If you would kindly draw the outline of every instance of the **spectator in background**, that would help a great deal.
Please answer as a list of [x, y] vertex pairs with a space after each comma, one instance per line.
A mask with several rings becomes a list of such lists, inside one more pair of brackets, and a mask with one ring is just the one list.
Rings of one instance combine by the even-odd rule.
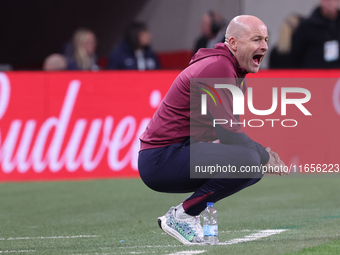
[[108, 69], [131, 70], [149, 70], [160, 69], [160, 65], [157, 56], [155, 52], [153, 52], [150, 46], [151, 39], [151, 35], [147, 28], [146, 24], [141, 22], [132, 22], [128, 27], [125, 32], [125, 38], [119, 44], [110, 54], [108, 62]]
[[67, 57], [67, 70], [97, 70], [99, 69], [96, 63], [97, 59], [95, 53], [97, 45], [96, 35], [89, 29], [82, 28], [77, 30], [76, 30], [73, 36], [73, 44], [74, 50], [73, 55]]
[[202, 35], [197, 40], [195, 44], [194, 53], [195, 53], [201, 48], [214, 48], [215, 44], [220, 42], [224, 42], [225, 41], [225, 37], [226, 23], [222, 15], [218, 13], [212, 11], [208, 11], [210, 12], [204, 14], [201, 21], [201, 29]]
[[67, 66], [67, 62], [65, 57], [63, 55], [59, 54], [51, 54], [53, 55], [49, 55], [45, 60], [43, 64], [43, 70], [46, 71], [57, 71], [66, 70]]
[[292, 53], [294, 57], [294, 60], [299, 68], [340, 68], [339, 48], [340, 36], [340, 23], [339, 6], [340, 0], [320, 0], [320, 5], [315, 9], [310, 17], [303, 21], [302, 21], [293, 38]]
[[286, 69], [295, 68], [296, 66], [293, 60], [293, 57], [291, 52], [292, 44], [292, 37], [303, 18], [299, 14], [294, 13], [289, 15], [287, 19], [282, 23], [280, 30], [279, 39], [276, 45], [271, 52], [269, 62], [270, 68], [277, 69]]

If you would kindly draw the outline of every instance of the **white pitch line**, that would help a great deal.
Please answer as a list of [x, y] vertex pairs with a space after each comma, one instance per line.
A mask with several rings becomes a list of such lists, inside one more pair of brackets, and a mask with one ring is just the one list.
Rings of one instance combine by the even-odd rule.
[[149, 253], [147, 254], [153, 253], [153, 254], [158, 252], [154, 251], [152, 252], [148, 251], [145, 251], [147, 252], [135, 252], [121, 253], [122, 254], [138, 254]]
[[252, 234], [244, 237], [245, 238], [238, 238], [234, 239], [221, 243], [217, 244], [220, 245], [227, 245], [239, 243], [253, 241], [262, 238], [277, 234], [281, 233], [287, 230], [288, 229], [269, 229], [267, 230], [263, 230], [257, 233]]
[[100, 235], [79, 235], [75, 236], [59, 236], [41, 237], [14, 237], [4, 238], [0, 238], [0, 241], [5, 241], [20, 240], [24, 240], [41, 239], [64, 239], [81, 238], [89, 238], [100, 237]]
[[190, 251], [181, 251], [169, 254], [170, 255], [189, 255], [200, 254], [206, 252], [206, 250], [194, 250], [196, 251], [192, 250], [193, 251], [188, 250]]
[[0, 251], [0, 253], [25, 253], [30, 252], [34, 252], [37, 250], [7, 250], [5, 251]]
[[219, 233], [229, 233], [244, 232], [251, 232], [262, 231], [259, 229], [255, 229], [251, 230], [249, 229], [245, 229], [243, 230], [237, 230], [227, 231], [229, 230], [223, 231], [219, 231]]
[[[257, 231], [259, 232], [248, 235], [242, 238], [238, 238], [229, 240], [230, 241], [222, 242], [218, 243], [218, 245], [228, 245], [252, 241], [262, 238], [277, 234], [279, 234], [285, 231], [287, 231], [287, 229], [269, 229], [265, 230], [241, 230], [238, 232], [248, 232]], [[121, 249], [146, 248], [153, 248], [174, 247], [183, 247], [183, 245], [146, 245], [142, 246], [130, 246], [117, 247]], [[203, 244], [195, 244], [198, 245], [205, 245]]]
[[138, 248], [157, 248], [172, 247], [183, 247], [183, 245], [145, 245], [141, 246], [128, 246], [116, 247], [122, 249], [127, 249], [127, 248], [131, 249]]

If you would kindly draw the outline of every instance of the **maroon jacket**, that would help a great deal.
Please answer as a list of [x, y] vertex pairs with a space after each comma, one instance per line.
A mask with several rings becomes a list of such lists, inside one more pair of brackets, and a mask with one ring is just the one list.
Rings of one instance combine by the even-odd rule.
[[[243, 79], [247, 73], [246, 70], [240, 67], [236, 59], [224, 43], [217, 43], [214, 49], [208, 49], [202, 48], [194, 55], [190, 62], [188, 67], [179, 74], [168, 91], [148, 125], [145, 131], [140, 137], [141, 143], [141, 150], [161, 147], [180, 142], [190, 135], [195, 142], [212, 141], [219, 139], [221, 143], [228, 144], [237, 144], [255, 149], [259, 152], [262, 164], [266, 164], [269, 159], [269, 155], [261, 145], [253, 141], [241, 130], [241, 126], [236, 124], [232, 125], [218, 125], [214, 128], [212, 124], [212, 118], [217, 119], [221, 118], [238, 122], [238, 116], [232, 114], [233, 104], [232, 106], [233, 99], [229, 89], [215, 89], [215, 93], [211, 88], [216, 84], [231, 84], [240, 88], [245, 94], [246, 88], [246, 83]], [[207, 94], [206, 91], [210, 91], [216, 102], [207, 95], [207, 105], [208, 115], [201, 115], [201, 94]]]

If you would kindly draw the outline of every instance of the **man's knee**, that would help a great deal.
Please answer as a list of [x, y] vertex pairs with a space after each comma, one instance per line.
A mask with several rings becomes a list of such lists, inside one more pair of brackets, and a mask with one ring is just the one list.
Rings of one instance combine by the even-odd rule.
[[257, 151], [253, 150], [247, 149], [242, 156], [243, 165], [246, 166], [260, 166], [261, 159], [259, 153]]
[[242, 171], [244, 172], [246, 176], [244, 177], [249, 178], [257, 178], [260, 180], [263, 176], [262, 170], [261, 167], [261, 160], [260, 156], [258, 152], [254, 150], [247, 149], [244, 153], [242, 159], [242, 164], [241, 168], [248, 170], [246, 171]]

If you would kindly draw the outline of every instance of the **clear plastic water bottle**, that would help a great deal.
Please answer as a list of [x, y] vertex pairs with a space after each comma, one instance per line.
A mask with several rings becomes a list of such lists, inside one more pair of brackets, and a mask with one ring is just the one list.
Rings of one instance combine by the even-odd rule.
[[218, 227], [217, 218], [218, 214], [216, 209], [214, 208], [214, 204], [213, 202], [209, 202], [207, 203], [207, 207], [203, 212], [203, 222], [204, 236], [204, 240], [205, 244], [208, 244], [213, 245], [218, 243]]

